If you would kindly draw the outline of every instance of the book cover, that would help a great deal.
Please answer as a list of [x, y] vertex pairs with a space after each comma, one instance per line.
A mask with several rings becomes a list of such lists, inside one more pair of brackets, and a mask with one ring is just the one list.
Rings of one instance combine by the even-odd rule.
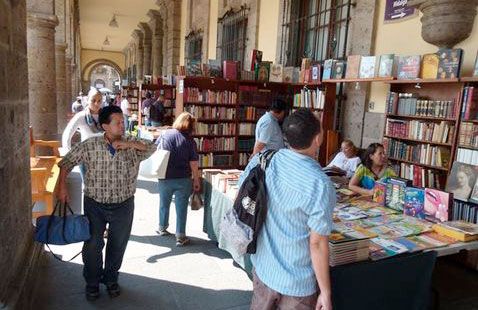
[[294, 68], [295, 67], [283, 67], [283, 82], [287, 83], [291, 83], [293, 82]]
[[395, 55], [393, 54], [386, 54], [380, 56], [379, 68], [378, 75], [380, 77], [392, 77], [393, 75], [393, 71]]
[[403, 56], [399, 57], [398, 61], [397, 74], [397, 78], [400, 79], [415, 79], [419, 78], [420, 68], [420, 55], [415, 55], [413, 56]]
[[448, 192], [453, 194], [453, 198], [464, 201], [468, 201], [469, 198], [476, 181], [478, 173], [478, 167], [476, 166], [463, 163], [455, 161], [453, 164], [452, 169], [448, 177], [447, 182], [445, 189]]
[[313, 84], [319, 84], [320, 82], [321, 72], [321, 68], [320, 64], [313, 64], [311, 68], [311, 79], [310, 83]]
[[347, 57], [347, 66], [346, 71], [345, 78], [358, 78], [359, 76], [359, 72], [361, 56], [359, 55], [351, 55]]
[[439, 61], [438, 72], [436, 77], [437, 79], [456, 78], [460, 76], [461, 63], [463, 51], [462, 49], [440, 49], [437, 53], [439, 57]]
[[427, 219], [433, 222], [443, 222], [449, 220], [449, 209], [451, 205], [452, 198], [452, 194], [435, 189], [427, 188], [425, 190], [425, 195], [424, 212]]
[[312, 64], [312, 59], [310, 58], [302, 58], [301, 65], [300, 69], [302, 70], [306, 70], [310, 68]]
[[427, 54], [423, 55], [422, 61], [421, 78], [424, 79], [433, 79], [437, 78], [438, 69], [439, 63], [439, 58], [437, 54], [435, 53], [430, 53], [432, 54]]
[[419, 188], [408, 187], [405, 188], [404, 207], [404, 214], [422, 219], [425, 219], [425, 212], [424, 208], [425, 200], [425, 191]]
[[322, 79], [323, 80], [331, 79], [332, 75], [332, 72], [334, 61], [333, 59], [328, 59], [324, 61], [324, 69]]
[[269, 77], [271, 65], [271, 62], [267, 61], [261, 61], [256, 67], [256, 80], [262, 82], [267, 82], [269, 81]]
[[199, 60], [189, 60], [186, 69], [186, 74], [189, 76], [201, 76], [202, 74], [201, 65], [201, 61]]
[[478, 204], [478, 177], [477, 179], [474, 186], [471, 194], [469, 200], [470, 201], [476, 204]]
[[390, 257], [404, 253], [408, 252], [407, 247], [397, 242], [391, 240], [380, 238], [374, 238], [370, 241], [376, 246], [371, 246], [370, 254], [370, 258], [375, 261], [376, 260], [384, 259]]
[[478, 77], [478, 51], [477, 53], [477, 57], [476, 55], [475, 63], [474, 67], [473, 74], [474, 77]]
[[[478, 239], [478, 234], [473, 234], [463, 231], [462, 228], [464, 228], [468, 231], [465, 225], [469, 223], [462, 221], [452, 221], [450, 222], [439, 223], [434, 225], [433, 226], [434, 231], [442, 235], [461, 241], [466, 242], [476, 240]], [[454, 222], [462, 222], [460, 223], [452, 223]], [[451, 226], [447, 226], [452, 222]]]
[[377, 181], [376, 180], [373, 190], [373, 195], [372, 200], [383, 206], [385, 205], [385, 199], [386, 195], [387, 185], [385, 182]]
[[274, 82], [282, 82], [283, 80], [283, 66], [280, 64], [272, 64], [270, 68], [270, 70], [269, 81]]
[[405, 188], [411, 185], [411, 181], [401, 178], [393, 177], [388, 180], [387, 186], [386, 199], [385, 206], [398, 211], [403, 211], [404, 206]]
[[249, 65], [250, 71], [254, 71], [256, 66], [256, 64], [260, 63], [262, 60], [263, 52], [259, 50], [255, 49], [251, 50], [250, 53], [249, 57], [250, 63], [250, 67]]
[[210, 77], [222, 77], [222, 68], [221, 61], [219, 60], [213, 59], [209, 59], [208, 61], [209, 73]]
[[233, 80], [237, 80], [238, 74], [238, 70], [239, 64], [237, 61], [233, 61], [225, 60], [227, 61], [223, 61], [223, 77], [226, 79]]
[[478, 235], [478, 224], [471, 223], [461, 220], [457, 220], [459, 221], [452, 221], [441, 223], [440, 225], [449, 229], [452, 229], [465, 234], [474, 235]]
[[362, 56], [361, 59], [360, 65], [359, 76], [361, 78], [372, 78], [375, 76], [376, 58], [375, 56]]
[[336, 61], [334, 65], [333, 72], [333, 78], [336, 79], [342, 79], [344, 78], [346, 65], [345, 61]]

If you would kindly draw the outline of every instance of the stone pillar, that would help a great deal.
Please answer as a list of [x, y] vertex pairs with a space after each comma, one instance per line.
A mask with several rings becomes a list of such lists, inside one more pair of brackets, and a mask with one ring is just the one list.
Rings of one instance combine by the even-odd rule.
[[68, 121], [67, 119], [67, 115], [69, 111], [69, 104], [67, 104], [66, 95], [66, 72], [65, 68], [66, 56], [65, 54], [67, 45], [63, 43], [57, 43], [55, 46], [56, 82], [56, 93], [57, 115], [57, 122], [58, 134], [62, 133]]
[[144, 57], [143, 46], [143, 33], [139, 30], [137, 29], [133, 31], [133, 37], [135, 38], [136, 42], [135, 59], [136, 63], [136, 83], [139, 85], [143, 80], [143, 61]]
[[152, 49], [152, 34], [150, 26], [146, 23], [140, 23], [138, 26], [141, 30], [143, 33], [143, 70], [142, 75], [151, 75], [151, 59], [152, 53], [151, 55]]
[[162, 76], [162, 57], [163, 59], [162, 52], [162, 34], [156, 34], [153, 36], [152, 45], [152, 72], [153, 80], [157, 82], [157, 78]]
[[72, 82], [71, 84], [72, 78], [72, 59], [70, 56], [66, 56], [65, 59], [65, 95], [66, 101], [67, 103], [71, 103], [73, 99], [76, 95], [73, 96], [72, 89]]
[[55, 15], [35, 12], [28, 12], [27, 19], [28, 75], [30, 122], [34, 130], [35, 138], [49, 140], [58, 138], [56, 92], [55, 53], [55, 28], [58, 23], [58, 19]]

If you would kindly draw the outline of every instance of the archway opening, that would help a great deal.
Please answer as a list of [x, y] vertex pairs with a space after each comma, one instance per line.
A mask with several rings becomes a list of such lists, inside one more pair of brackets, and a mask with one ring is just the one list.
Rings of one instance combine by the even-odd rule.
[[121, 85], [121, 76], [117, 69], [110, 65], [106, 64], [101, 64], [96, 66], [90, 71], [89, 78], [89, 83], [91, 87], [95, 87], [99, 89], [106, 88], [110, 90], [114, 93], [119, 93]]

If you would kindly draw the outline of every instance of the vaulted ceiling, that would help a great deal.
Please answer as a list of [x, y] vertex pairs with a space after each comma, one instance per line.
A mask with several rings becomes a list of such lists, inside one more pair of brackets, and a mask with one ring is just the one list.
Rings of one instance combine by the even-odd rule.
[[[85, 49], [89, 49], [111, 51], [121, 51], [131, 39], [132, 31], [138, 27], [138, 23], [150, 21], [147, 12], [151, 9], [159, 9], [155, 0], [79, 0], [80, 18], [81, 46]], [[114, 15], [112, 14], [116, 14], [116, 20], [119, 26], [118, 28], [109, 27], [109, 23]], [[108, 36], [109, 45], [104, 45], [105, 37]]]

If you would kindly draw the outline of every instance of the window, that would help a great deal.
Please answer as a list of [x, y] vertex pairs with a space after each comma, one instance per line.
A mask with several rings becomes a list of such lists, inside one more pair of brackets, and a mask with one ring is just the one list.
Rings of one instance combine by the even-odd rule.
[[226, 60], [232, 60], [239, 61], [244, 65], [244, 59], [247, 36], [246, 37], [247, 29], [247, 24], [248, 20], [247, 15], [249, 10], [246, 6], [242, 6], [238, 11], [230, 10], [225, 13], [223, 17], [218, 19], [218, 39], [217, 54], [219, 59], [223, 61]]
[[284, 0], [283, 13], [280, 62], [284, 63], [288, 66], [300, 66], [302, 58], [307, 57], [319, 62], [329, 58], [340, 59], [345, 59], [350, 12], [351, 0]]
[[199, 31], [191, 31], [185, 38], [186, 54], [185, 59], [185, 63], [187, 64], [191, 61], [197, 61], [200, 63], [202, 59], [202, 40], [203, 42], [202, 30], [197, 30]]

